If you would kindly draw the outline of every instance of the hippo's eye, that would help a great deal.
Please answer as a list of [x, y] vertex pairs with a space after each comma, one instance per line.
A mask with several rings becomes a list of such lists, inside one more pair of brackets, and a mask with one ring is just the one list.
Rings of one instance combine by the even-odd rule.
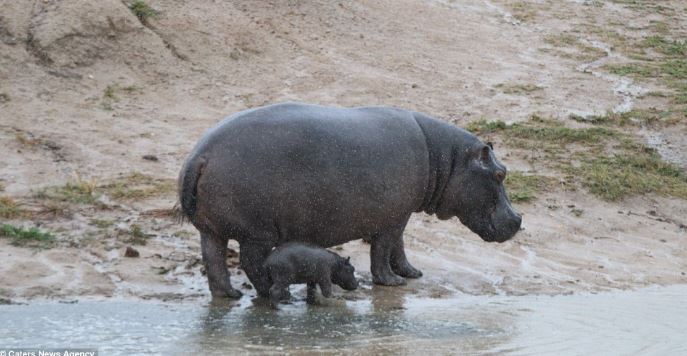
[[495, 173], [495, 177], [498, 182], [500, 183], [504, 181], [506, 173], [505, 172], [501, 170], [497, 170]]

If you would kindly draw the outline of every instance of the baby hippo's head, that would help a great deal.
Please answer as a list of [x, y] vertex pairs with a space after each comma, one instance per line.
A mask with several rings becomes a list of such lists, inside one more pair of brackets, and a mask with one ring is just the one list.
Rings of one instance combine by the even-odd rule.
[[336, 264], [332, 269], [331, 279], [333, 283], [337, 285], [346, 290], [354, 290], [358, 288], [358, 283], [354, 275], [355, 269], [350, 263], [350, 257], [346, 258], [339, 257]]

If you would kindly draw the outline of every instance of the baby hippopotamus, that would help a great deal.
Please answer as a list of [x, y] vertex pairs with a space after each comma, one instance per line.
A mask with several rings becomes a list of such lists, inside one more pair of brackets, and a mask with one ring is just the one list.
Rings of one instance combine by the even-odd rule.
[[319, 285], [323, 296], [329, 298], [332, 294], [332, 282], [346, 290], [355, 290], [358, 286], [354, 273], [355, 269], [350, 263], [350, 257], [345, 259], [335, 253], [322, 248], [298, 243], [287, 243], [275, 248], [267, 258], [264, 264], [272, 284], [269, 293], [271, 306], [276, 309], [279, 301], [289, 295], [288, 288], [292, 284], [307, 283], [307, 301], [310, 303], [314, 301], [316, 285]]

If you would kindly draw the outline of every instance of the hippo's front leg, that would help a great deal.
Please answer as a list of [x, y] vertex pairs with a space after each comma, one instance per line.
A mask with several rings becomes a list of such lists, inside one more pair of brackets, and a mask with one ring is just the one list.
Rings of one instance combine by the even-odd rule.
[[[397, 244], [401, 241], [398, 236], [402, 236], [402, 232], [405, 226], [405, 221], [404, 223], [394, 227], [386, 231], [381, 232], [371, 238], [371, 271], [373, 278], [373, 283], [380, 285], [385, 285], [389, 286], [402, 285], [406, 284], [405, 279], [393, 272], [391, 266], [391, 260], [392, 252], [398, 249]], [[401, 249], [403, 248], [401, 244]]]
[[242, 293], [231, 286], [230, 279], [230, 275], [227, 269], [226, 260], [227, 240], [223, 238], [205, 233], [201, 233], [201, 241], [202, 257], [208, 278], [209, 286], [211, 293], [213, 297], [219, 297], [240, 298]]
[[326, 298], [330, 298], [332, 295], [332, 286], [331, 277], [327, 274], [328, 275], [321, 276], [320, 280], [316, 283], [319, 285], [322, 295]]
[[278, 305], [280, 301], [285, 299], [286, 295], [290, 296], [288, 289], [289, 283], [285, 281], [277, 281], [269, 288], [269, 294], [270, 304], [273, 309], [278, 309]]
[[411, 265], [408, 261], [405, 254], [403, 242], [403, 236], [402, 232], [396, 237], [397, 239], [396, 243], [392, 244], [392, 248], [391, 252], [390, 261], [391, 268], [393, 272], [400, 276], [408, 278], [418, 278], [422, 276], [422, 272]]

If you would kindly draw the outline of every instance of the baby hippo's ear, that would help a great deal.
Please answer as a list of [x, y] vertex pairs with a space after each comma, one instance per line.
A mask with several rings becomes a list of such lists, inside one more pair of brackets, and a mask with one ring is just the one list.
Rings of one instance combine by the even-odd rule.
[[346, 263], [350, 264], [350, 257], [349, 255], [346, 259]]

